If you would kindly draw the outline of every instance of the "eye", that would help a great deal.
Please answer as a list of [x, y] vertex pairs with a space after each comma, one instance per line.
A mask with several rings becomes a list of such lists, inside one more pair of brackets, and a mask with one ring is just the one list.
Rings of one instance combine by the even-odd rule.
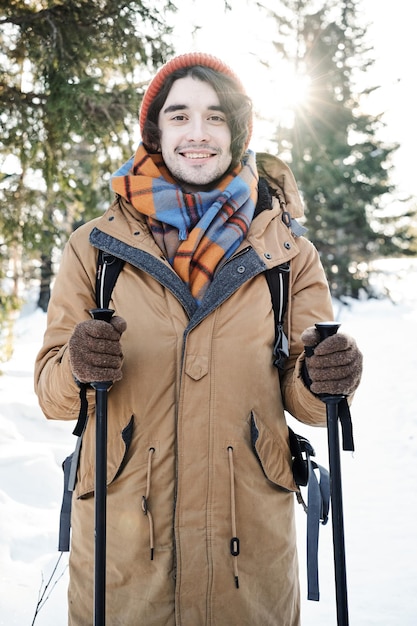
[[224, 115], [218, 114], [213, 114], [207, 119], [212, 122], [218, 124], [226, 123], [226, 120]]
[[180, 114], [180, 113], [170, 118], [172, 122], [173, 121], [177, 121], [181, 122], [185, 120], [186, 120], [186, 116], [184, 114]]

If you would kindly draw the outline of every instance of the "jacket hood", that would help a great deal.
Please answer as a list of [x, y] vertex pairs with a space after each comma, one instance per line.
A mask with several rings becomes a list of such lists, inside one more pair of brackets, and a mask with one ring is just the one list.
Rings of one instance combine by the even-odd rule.
[[256, 160], [259, 176], [267, 180], [270, 187], [275, 191], [279, 200], [285, 200], [286, 209], [292, 218], [301, 218], [304, 214], [304, 208], [298, 188], [293, 174], [288, 165], [279, 158], [263, 152], [256, 153]]

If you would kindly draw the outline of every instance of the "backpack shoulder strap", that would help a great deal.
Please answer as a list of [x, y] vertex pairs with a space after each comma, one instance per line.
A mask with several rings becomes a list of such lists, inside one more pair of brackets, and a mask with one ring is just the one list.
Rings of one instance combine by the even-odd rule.
[[107, 309], [109, 304], [112, 292], [116, 282], [125, 262], [121, 259], [105, 252], [99, 249], [98, 253], [96, 275], [96, 291], [95, 295], [97, 308]]
[[[96, 289], [95, 294], [96, 304], [98, 308], [107, 309], [109, 304], [112, 292], [117, 279], [122, 269], [125, 262], [121, 259], [99, 250], [98, 254], [96, 270]], [[73, 434], [80, 437], [85, 429], [88, 412], [88, 406], [86, 393], [86, 389], [88, 385], [80, 383], [80, 411], [77, 423], [74, 429]]]
[[[278, 369], [283, 369], [285, 361], [289, 354], [288, 341], [284, 331], [283, 322], [287, 306], [289, 287], [289, 282], [290, 262], [268, 269], [264, 272], [270, 291], [274, 314], [275, 325], [274, 364]], [[264, 211], [272, 209], [272, 196], [274, 195], [268, 184], [266, 179], [260, 177], [258, 183], [258, 197], [254, 215], [255, 217]], [[283, 216], [283, 221], [289, 226], [288, 220]]]
[[289, 346], [287, 337], [284, 331], [284, 318], [287, 308], [289, 289], [290, 263], [288, 262], [269, 269], [265, 271], [265, 275], [270, 291], [274, 314], [275, 326], [275, 341], [273, 353], [274, 355], [274, 365], [279, 369], [283, 369], [285, 362], [289, 355]]
[[[326, 523], [328, 518], [330, 495], [330, 482], [328, 470], [310, 459], [316, 454], [309, 441], [288, 428], [289, 434], [289, 442], [291, 451], [293, 476], [298, 487], [297, 500], [302, 504], [307, 516], [307, 574], [308, 600], [319, 601], [318, 552], [319, 526]], [[282, 370], [289, 355], [289, 347], [287, 338], [284, 331], [284, 317], [287, 309], [289, 290], [290, 264], [286, 263], [264, 271], [269, 286], [274, 313], [275, 327], [274, 364], [278, 369]], [[305, 503], [300, 490], [300, 486], [306, 486], [308, 494], [307, 506]], [[319, 481], [314, 470], [319, 473]]]
[[[73, 434], [77, 436], [77, 442], [74, 452], [65, 460], [63, 465], [64, 473], [64, 488], [60, 519], [59, 544], [58, 548], [61, 552], [69, 550], [70, 540], [71, 514], [71, 505], [72, 493], [75, 487], [77, 470], [83, 435], [87, 424], [88, 414], [88, 407], [86, 390], [88, 385], [84, 384], [80, 384], [80, 411], [77, 423], [74, 429]], [[125, 262], [121, 259], [99, 249], [98, 254], [96, 270], [96, 287], [95, 298], [97, 307], [107, 309], [110, 301], [111, 295], [118, 277], [122, 269]]]

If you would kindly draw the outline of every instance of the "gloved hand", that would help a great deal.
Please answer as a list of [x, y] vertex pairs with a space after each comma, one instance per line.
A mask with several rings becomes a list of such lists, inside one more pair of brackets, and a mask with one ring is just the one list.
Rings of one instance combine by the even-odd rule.
[[78, 381], [84, 383], [112, 381], [116, 382], [122, 378], [122, 367], [123, 356], [120, 341], [121, 335], [126, 329], [126, 323], [124, 319], [118, 316], [113, 316], [110, 322], [93, 319], [84, 321], [77, 324], [69, 340], [69, 355], [72, 372]]
[[310, 389], [314, 394], [351, 395], [357, 388], [361, 378], [363, 357], [354, 339], [346, 334], [338, 333], [320, 341], [319, 331], [314, 327], [309, 327], [301, 334], [301, 339], [305, 348], [305, 363], [308, 376], [311, 381]]

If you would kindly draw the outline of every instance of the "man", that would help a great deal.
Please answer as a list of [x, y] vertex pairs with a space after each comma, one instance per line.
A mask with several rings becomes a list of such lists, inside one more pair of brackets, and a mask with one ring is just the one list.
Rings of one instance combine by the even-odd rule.
[[[108, 394], [107, 624], [129, 626], [298, 626], [300, 617], [294, 510], [294, 483], [284, 409], [306, 424], [325, 425], [325, 404], [315, 395], [324, 392], [352, 395], [360, 380], [362, 356], [353, 339], [343, 334], [324, 340], [311, 356], [305, 356], [304, 344], [314, 348], [320, 342], [313, 323], [333, 318], [331, 299], [317, 251], [302, 235], [294, 218], [302, 216], [302, 204], [290, 169], [277, 158], [248, 151], [252, 125], [251, 103], [235, 73], [217, 57], [193, 52], [173, 59], [158, 72], [145, 93], [140, 112], [141, 142], [134, 157], [111, 179], [116, 198], [104, 215], [74, 232], [66, 247], [48, 311], [48, 325], [36, 365], [36, 389], [44, 414], [51, 419], [77, 419], [79, 411], [79, 390], [95, 380], [110, 380], [114, 383]], [[92, 626], [94, 527], [94, 391], [87, 389], [90, 415], [84, 435], [73, 503], [69, 598], [69, 625]], [[286, 329], [290, 344], [289, 357], [280, 373], [273, 365], [274, 317], [264, 269], [290, 261], [290, 281]], [[116, 313], [110, 323], [91, 319], [88, 311], [95, 306], [95, 277], [98, 248], [127, 261], [112, 292], [112, 307]]]

